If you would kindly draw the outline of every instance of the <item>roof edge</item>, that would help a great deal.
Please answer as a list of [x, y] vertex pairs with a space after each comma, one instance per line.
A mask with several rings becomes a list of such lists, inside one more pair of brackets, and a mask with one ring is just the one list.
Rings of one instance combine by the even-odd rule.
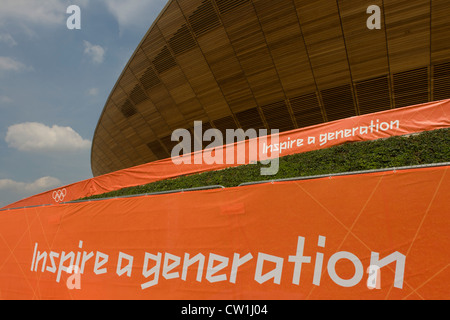
[[166, 11], [171, 4], [177, 0], [168, 0], [164, 7], [155, 19], [137, 46], [133, 53], [124, 67], [121, 73], [117, 79], [107, 98], [99, 117], [94, 132], [91, 145], [90, 158], [90, 163], [92, 175], [95, 177], [96, 176], [93, 171], [93, 151], [94, 143], [97, 131], [100, 123], [104, 115], [107, 105], [110, 100], [113, 93], [116, 89], [118, 85], [126, 70], [137, 53], [139, 49], [143, 43], [147, 38], [154, 27], [155, 27], [159, 20]]

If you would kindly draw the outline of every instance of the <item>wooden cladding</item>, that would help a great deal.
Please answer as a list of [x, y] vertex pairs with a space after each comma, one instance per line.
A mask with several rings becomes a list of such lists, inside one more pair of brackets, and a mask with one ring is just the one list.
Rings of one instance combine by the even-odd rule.
[[356, 115], [355, 106], [351, 86], [350, 84], [340, 86], [324, 90], [321, 91], [322, 98], [328, 122], [331, 121], [354, 116]]
[[310, 93], [300, 96], [294, 97], [289, 100], [295, 119], [299, 128], [313, 125], [323, 123], [324, 119], [321, 111], [319, 101], [316, 93]]
[[136, 114], [137, 112], [137, 111], [134, 105], [127, 99], [120, 108], [120, 110], [125, 117], [128, 118]]
[[148, 147], [155, 156], [159, 159], [163, 159], [168, 157], [169, 155], [168, 151], [167, 151], [161, 143], [157, 140], [147, 144]]
[[152, 62], [158, 72], [159, 73], [163, 73], [163, 72], [168, 70], [177, 65], [175, 60], [168, 49], [166, 45], [162, 50], [155, 58]]
[[376, 0], [372, 3], [382, 7], [383, 15], [381, 30], [369, 30], [366, 26], [368, 1], [288, 0], [169, 0], [168, 5], [140, 44], [106, 103], [93, 140], [92, 157], [93, 173], [101, 174], [122, 168], [131, 163], [143, 163], [166, 157], [173, 143], [168, 139], [175, 128], [192, 128], [194, 120], [203, 120], [205, 130], [213, 126], [225, 134], [226, 129], [277, 129], [284, 131], [349, 117], [436, 100], [450, 98], [450, 29], [447, 22], [449, 10], [445, 0], [414, 0], [410, 3]]
[[257, 130], [265, 128], [264, 124], [259, 113], [257, 108], [255, 107], [236, 113], [236, 116], [240, 124], [240, 127], [244, 129], [245, 130], [252, 128]]
[[433, 70], [434, 92], [434, 96], [433, 100], [442, 100], [450, 97], [450, 62], [439, 64], [434, 66]]
[[261, 107], [269, 128], [272, 129], [278, 129], [280, 132], [294, 129], [295, 127], [291, 119], [288, 108], [285, 101], [279, 101], [274, 103], [266, 105]]
[[143, 102], [147, 100], [148, 98], [144, 91], [138, 83], [134, 88], [130, 94], [130, 98], [134, 103], [135, 105]]
[[234, 129], [238, 128], [232, 116], [227, 116], [213, 121], [216, 128], [220, 130], [225, 137], [226, 128], [227, 129]]
[[385, 76], [383, 76], [355, 83], [355, 86], [360, 113], [361, 114], [366, 114], [385, 110], [390, 109], [391, 105], [389, 83], [389, 78], [386, 74]]
[[154, 71], [151, 67], [148, 67], [143, 75], [140, 79], [140, 81], [145, 89], [149, 89], [161, 83], [160, 79], [158, 77]]
[[424, 103], [428, 101], [428, 83], [429, 79], [428, 74], [428, 70], [427, 66], [422, 68], [416, 69], [394, 74], [393, 77], [394, 97], [395, 105], [397, 107], [402, 107], [417, 104]]
[[173, 36], [169, 41], [169, 44], [172, 51], [175, 55], [177, 55], [185, 52], [196, 46], [196, 43], [189, 29], [185, 23]]
[[211, 1], [209, 0], [205, 0], [194, 12], [189, 18], [189, 22], [196, 36], [199, 36], [219, 26], [220, 22], [219, 18]]
[[249, 0], [215, 0], [216, 3], [219, 10], [221, 14], [224, 14], [244, 4], [249, 3]]

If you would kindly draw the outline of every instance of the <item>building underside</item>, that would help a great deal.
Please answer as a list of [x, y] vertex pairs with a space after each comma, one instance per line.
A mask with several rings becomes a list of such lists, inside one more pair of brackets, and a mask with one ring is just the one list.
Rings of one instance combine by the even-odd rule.
[[[171, 140], [171, 133], [178, 128], [192, 129], [195, 121], [203, 121], [203, 130], [214, 128], [221, 130], [242, 128], [290, 130], [343, 118], [442, 99], [450, 98], [450, 7], [447, 0], [372, 0], [368, 1], [294, 0], [170, 0], [144, 37], [119, 78], [106, 103], [95, 132], [92, 148], [91, 163], [94, 176], [169, 157], [174, 144]], [[381, 29], [369, 29], [366, 23], [371, 14], [365, 12], [370, 5], [378, 5], [381, 9]]]

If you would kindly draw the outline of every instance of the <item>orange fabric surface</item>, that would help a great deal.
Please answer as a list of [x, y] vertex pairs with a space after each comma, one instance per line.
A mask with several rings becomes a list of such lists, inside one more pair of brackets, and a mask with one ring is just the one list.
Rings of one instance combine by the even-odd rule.
[[[278, 143], [271, 143], [271, 138], [259, 138], [257, 159], [249, 153], [249, 142], [242, 142], [228, 145], [223, 153], [222, 163], [207, 164], [204, 160], [207, 152], [193, 153], [185, 157], [193, 160], [188, 164], [175, 165], [170, 158], [122, 170], [72, 184], [42, 193], [16, 202], [3, 208], [14, 208], [47, 204], [55, 204], [59, 202], [75, 200], [85, 197], [104, 193], [127, 187], [145, 184], [184, 175], [216, 170], [239, 165], [236, 155], [233, 163], [227, 163], [226, 158], [227, 151], [235, 152], [244, 144], [246, 156], [243, 163], [248, 164], [255, 160], [261, 160], [320, 149], [348, 142], [365, 141], [443, 128], [450, 127], [450, 99], [408, 107], [396, 109], [329, 122], [305, 128], [279, 133]], [[200, 155], [200, 164], [194, 163], [195, 154]]]
[[[449, 205], [450, 184], [449, 166], [351, 175], [272, 183], [224, 189], [115, 199], [4, 211], [0, 213], [0, 298], [5, 299], [309, 299], [450, 299], [450, 281], [447, 274], [450, 270]], [[370, 279], [369, 266], [380, 266], [379, 288], [368, 289], [367, 283]], [[78, 279], [65, 271], [71, 264], [83, 269]], [[80, 289], [70, 289], [70, 283], [78, 283]]]

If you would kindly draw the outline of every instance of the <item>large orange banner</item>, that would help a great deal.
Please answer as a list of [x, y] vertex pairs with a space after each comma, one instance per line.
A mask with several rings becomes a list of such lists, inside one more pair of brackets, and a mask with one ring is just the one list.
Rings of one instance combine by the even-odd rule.
[[238, 165], [251, 163], [258, 160], [272, 159], [283, 156], [325, 148], [348, 142], [364, 141], [403, 135], [443, 128], [450, 127], [450, 99], [423, 104], [344, 119], [281, 133], [275, 136], [262, 137], [207, 150], [190, 154], [176, 159], [177, 164], [170, 158], [122, 170], [79, 182], [42, 193], [6, 206], [5, 208], [14, 208], [47, 204], [53, 204], [75, 200], [85, 197], [104, 193], [128, 187], [146, 184], [156, 181], [172, 178], [179, 176], [221, 169]]
[[380, 172], [261, 184], [214, 190], [123, 198], [2, 211], [0, 215], [0, 299], [186, 299], [190, 300], [277, 299], [450, 299], [450, 272], [449, 203], [450, 186], [449, 166]]

